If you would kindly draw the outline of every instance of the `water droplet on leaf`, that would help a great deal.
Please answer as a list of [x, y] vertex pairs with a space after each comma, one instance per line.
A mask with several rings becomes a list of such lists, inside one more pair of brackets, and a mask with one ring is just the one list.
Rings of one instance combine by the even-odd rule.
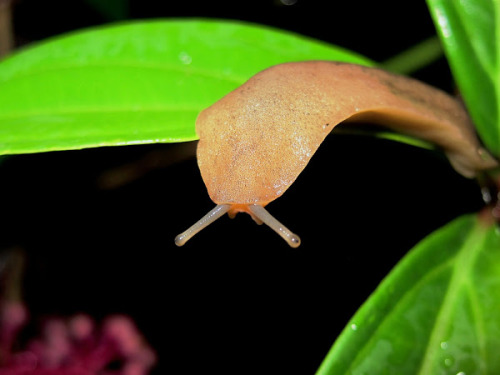
[[183, 51], [179, 53], [179, 59], [183, 64], [187, 65], [191, 64], [192, 60], [192, 58], [187, 52]]

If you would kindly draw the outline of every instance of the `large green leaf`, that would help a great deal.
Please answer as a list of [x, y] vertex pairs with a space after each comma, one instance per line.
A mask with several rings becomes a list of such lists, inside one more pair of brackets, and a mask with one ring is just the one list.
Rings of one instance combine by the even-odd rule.
[[427, 0], [428, 5], [442, 41], [453, 73], [471, 115], [483, 141], [493, 154], [500, 157], [500, 123], [499, 118], [500, 98], [500, 67], [499, 63], [500, 51], [500, 2], [496, 0]]
[[367, 374], [444, 375], [500, 374], [500, 232], [498, 227], [486, 225], [473, 215], [467, 215], [454, 221], [422, 241], [400, 262], [355, 315], [341, 334], [318, 371], [317, 375]]
[[287, 61], [326, 59], [371, 64], [368, 60], [348, 51], [289, 33], [264, 27], [234, 22], [199, 20], [164, 20], [130, 23], [98, 28], [56, 38], [25, 50], [0, 63], [0, 154], [23, 153], [112, 145], [195, 140], [194, 122], [199, 112], [264, 68]]

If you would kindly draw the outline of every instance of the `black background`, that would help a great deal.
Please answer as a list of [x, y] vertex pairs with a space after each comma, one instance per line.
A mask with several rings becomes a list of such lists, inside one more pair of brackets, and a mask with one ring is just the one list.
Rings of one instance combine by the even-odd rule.
[[[292, 249], [269, 228], [255, 225], [248, 215], [240, 215], [234, 220], [223, 218], [195, 237], [183, 248], [174, 247], [173, 238], [212, 208], [194, 158], [152, 171], [120, 188], [103, 191], [97, 182], [104, 171], [139, 160], [153, 151], [167, 151], [179, 146], [163, 145], [135, 146], [15, 156], [0, 164], [1, 177], [3, 248], [19, 246], [28, 254], [24, 295], [35, 321], [48, 314], [67, 315], [86, 311], [98, 319], [116, 312], [132, 316], [160, 358], [155, 373], [190, 374], [205, 372], [224, 374], [313, 374], [341, 329], [381, 280], [419, 239], [462, 213], [475, 211], [482, 205], [478, 185], [456, 174], [441, 154], [388, 141], [342, 135], [328, 137], [307, 168], [284, 196], [269, 205], [268, 210], [303, 239], [300, 248]], [[380, 62], [433, 35], [435, 31], [424, 1], [322, 1], [300, 0], [289, 7], [278, 1], [178, 1], [131, 0], [127, 18], [208, 17], [243, 20], [279, 27], [352, 49]], [[18, 0], [14, 7], [15, 42], [21, 45], [72, 30], [110, 21], [85, 1]], [[418, 78], [449, 91], [454, 89], [445, 58], [414, 74]]]

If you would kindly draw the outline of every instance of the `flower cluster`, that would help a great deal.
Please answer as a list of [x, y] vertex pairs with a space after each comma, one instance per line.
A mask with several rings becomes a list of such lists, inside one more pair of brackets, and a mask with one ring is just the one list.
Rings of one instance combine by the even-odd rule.
[[143, 375], [148, 374], [156, 361], [156, 355], [146, 342], [130, 318], [120, 315], [108, 317], [99, 326], [90, 316], [83, 314], [77, 315], [68, 319], [54, 318], [47, 319], [43, 324], [40, 337], [30, 340], [20, 349], [15, 349], [19, 333], [26, 324], [28, 315], [25, 306], [19, 303], [4, 303], [0, 308], [0, 375]]

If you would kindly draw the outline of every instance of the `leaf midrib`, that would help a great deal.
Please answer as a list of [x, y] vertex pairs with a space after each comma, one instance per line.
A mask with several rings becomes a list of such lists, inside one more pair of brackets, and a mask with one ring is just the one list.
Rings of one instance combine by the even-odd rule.
[[[496, 69], [494, 77], [495, 81], [493, 85], [495, 92], [496, 97], [497, 115], [496, 133], [497, 137], [497, 145], [500, 145], [500, 119], [499, 115], [500, 111], [500, 54], [500, 48], [497, 43], [495, 43], [496, 48], [495, 55], [495, 67]], [[500, 3], [497, 1], [493, 1], [494, 16], [495, 38], [497, 42], [500, 41]]]
[[[470, 48], [474, 53], [473, 57], [477, 62], [484, 70], [489, 76], [493, 76], [494, 67], [489, 65], [487, 60], [481, 58], [482, 55], [478, 51], [474, 43], [470, 43]], [[455, 12], [457, 19], [461, 25], [462, 29], [466, 35], [468, 40], [474, 41], [474, 37], [471, 32], [470, 28], [467, 26], [468, 24], [464, 19], [464, 15], [460, 10], [455, 8]]]
[[180, 105], [172, 106], [163, 105], [159, 106], [147, 106], [138, 108], [134, 108], [131, 106], [99, 106], [77, 107], [64, 107], [52, 109], [13, 112], [5, 114], [2, 114], [0, 109], [0, 120], [17, 120], [23, 118], [37, 116], [53, 116], [96, 114], [102, 115], [104, 114], [123, 113], [164, 112], [168, 113], [173, 112], [199, 112], [203, 106], [193, 105], [195, 106], [184, 106]]
[[371, 334], [369, 339], [365, 343], [362, 349], [358, 351], [355, 357], [351, 362], [348, 368], [346, 369], [345, 374], [349, 374], [354, 365], [362, 355], [372, 341], [377, 338], [377, 332], [379, 332], [396, 312], [398, 310], [398, 306], [402, 305], [406, 300], [412, 296], [414, 290], [418, 289], [421, 285], [425, 284], [437, 274], [441, 273], [444, 269], [448, 268], [452, 264], [455, 257], [454, 257], [436, 267], [430, 272], [426, 273], [422, 278], [409, 289], [404, 292], [404, 293], [392, 307], [390, 311], [385, 316], [381, 322]]
[[19, 72], [5, 78], [0, 76], [0, 83], [10, 83], [15, 80], [22, 79], [54, 72], [86, 69], [103, 68], [110, 69], [123, 68], [157, 70], [176, 73], [180, 72], [190, 76], [195, 75], [202, 77], [225, 81], [235, 84], [240, 84], [249, 78], [237, 75], [221, 74], [219, 71], [200, 68], [189, 65], [178, 66], [173, 64], [163, 64], [147, 62], [135, 62], [114, 60], [107, 62], [96, 62], [80, 64], [68, 64], [66, 63], [36, 70], [30, 70], [29, 73], [23, 72]]
[[[463, 243], [455, 258], [455, 263], [453, 267], [453, 271], [445, 296], [441, 305], [428, 341], [427, 349], [423, 357], [420, 369], [416, 374], [419, 375], [426, 375], [431, 374], [435, 358], [434, 354], [436, 349], [438, 349], [446, 331], [449, 327], [448, 323], [454, 307], [454, 301], [463, 287], [469, 286], [471, 270], [475, 267], [477, 257], [482, 248], [485, 237], [484, 232], [480, 229], [477, 223], [475, 227], [471, 229], [467, 237]], [[479, 342], [479, 349], [484, 348], [484, 334], [479, 329], [477, 333], [477, 338]], [[482, 357], [485, 358], [485, 353], [481, 350]], [[471, 294], [474, 288], [470, 288]]]

